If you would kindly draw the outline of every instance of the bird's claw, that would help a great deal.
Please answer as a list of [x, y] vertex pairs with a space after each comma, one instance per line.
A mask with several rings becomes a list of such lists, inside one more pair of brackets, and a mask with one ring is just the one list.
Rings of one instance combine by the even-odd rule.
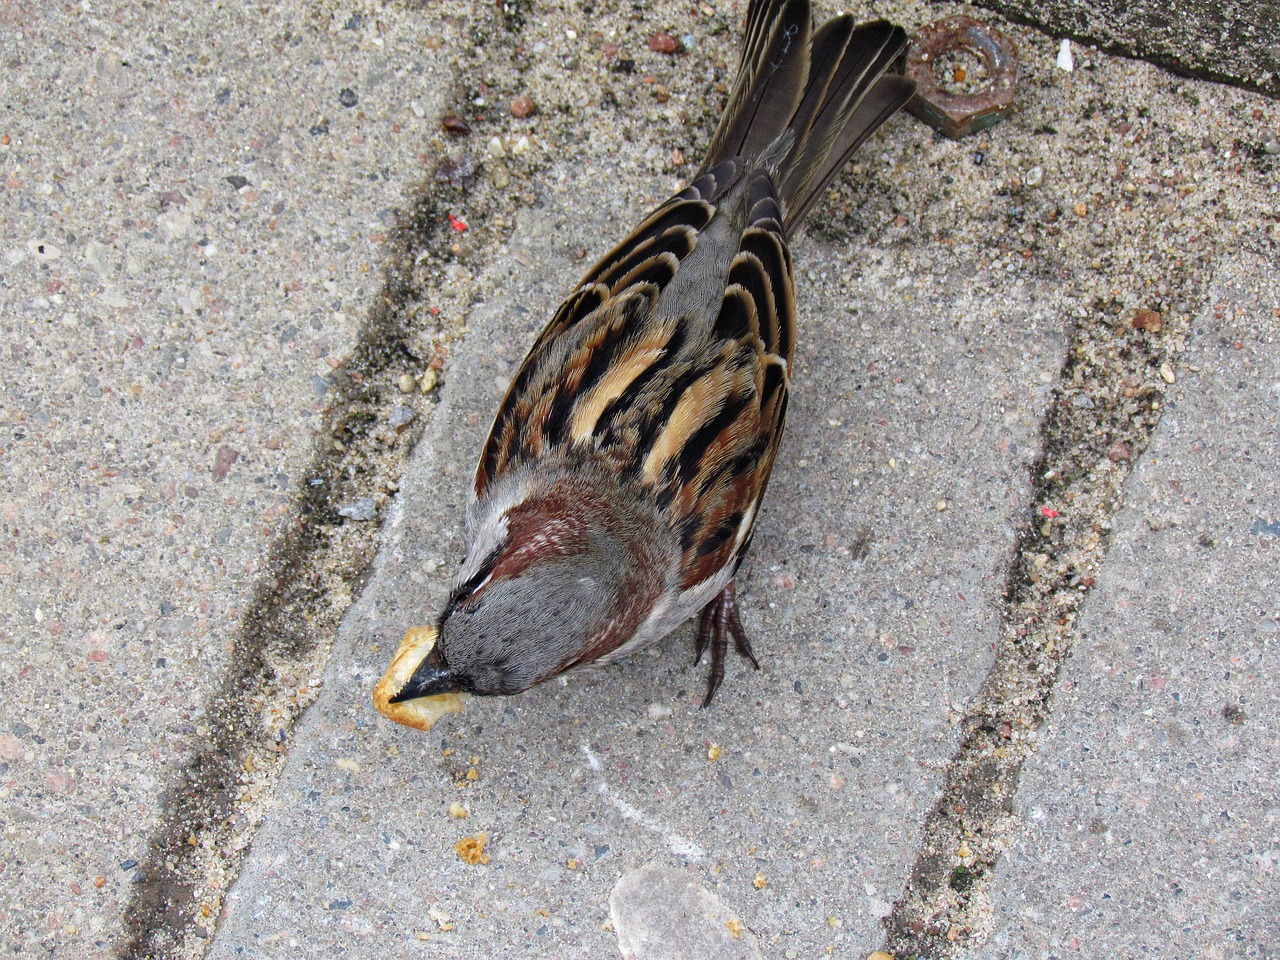
[[741, 623], [737, 608], [734, 584], [732, 579], [717, 596], [703, 608], [700, 620], [695, 649], [695, 664], [701, 661], [703, 654], [709, 647], [711, 651], [711, 668], [708, 681], [708, 688], [702, 707], [709, 706], [724, 677], [725, 663], [729, 636], [733, 637], [737, 652], [748, 660], [757, 671], [761, 668]]

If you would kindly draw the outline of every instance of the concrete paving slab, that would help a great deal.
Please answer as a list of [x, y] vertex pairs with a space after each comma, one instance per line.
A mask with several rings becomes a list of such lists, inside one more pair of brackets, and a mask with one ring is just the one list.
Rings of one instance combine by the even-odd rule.
[[[609, 896], [648, 863], [706, 888], [771, 957], [869, 950], [910, 866], [968, 700], [990, 660], [1007, 560], [1070, 319], [1156, 308], [1174, 333], [1199, 296], [1204, 257], [1241, 230], [1280, 236], [1266, 200], [1274, 105], [1080, 50], [1074, 75], [1055, 70], [1056, 40], [1014, 27], [1025, 67], [1020, 111], [991, 135], [954, 144], [904, 122], [875, 143], [835, 190], [797, 251], [805, 325], [790, 436], [744, 582], [745, 617], [768, 661], [761, 676], [733, 664], [714, 711], [697, 711], [704, 672], [690, 668], [688, 629], [649, 656], [508, 702], [476, 704], [426, 737], [388, 726], [370, 710], [367, 695], [406, 625], [433, 616], [461, 539], [458, 522], [477, 448], [499, 394], [532, 335], [593, 254], [680, 182], [705, 141], [737, 53], [742, 6], [664, 3], [635, 6], [275, 5], [266, 11], [169, 4], [164, 21], [126, 6], [0, 10], [1, 89], [11, 107], [0, 133], [0, 318], [6, 347], [0, 401], [8, 473], [0, 497], [7, 554], [0, 562], [0, 798], [4, 799], [0, 920], [6, 948], [105, 956], [149, 842], [216, 846], [220, 825], [159, 816], [159, 796], [207, 742], [202, 711], [228, 667], [253, 586], [305, 473], [333, 368], [379, 293], [395, 206], [410, 207], [445, 104], [473, 118], [527, 89], [539, 110], [519, 136], [449, 141], [450, 188], [475, 177], [471, 231], [424, 255], [409, 286], [425, 308], [471, 313], [472, 334], [441, 373], [445, 401], [393, 509], [376, 576], [336, 645], [322, 700], [297, 731], [278, 795], [262, 770], [244, 787], [237, 823], [268, 813], [213, 955], [617, 955]], [[200, 956], [230, 876], [213, 873], [195, 903], [163, 902], [151, 919], [182, 947], [143, 956]], [[906, 2], [854, 12], [921, 24], [940, 8]], [[489, 864], [462, 865], [453, 844], [482, 832]], [[647, 46], [655, 30], [678, 33], [687, 53], [667, 58]], [[508, 246], [494, 209], [528, 208]]]
[[0, 484], [0, 799], [0, 941], [6, 950], [80, 957], [106, 956], [157, 817], [160, 794], [208, 731], [202, 711], [228, 663], [233, 637], [271, 542], [284, 524], [310, 458], [335, 363], [343, 359], [380, 285], [391, 204], [419, 173], [421, 145], [435, 133], [443, 70], [424, 45], [432, 24], [422, 12], [390, 9], [363, 18], [297, 2], [260, 7], [180, 2], [156, 7], [122, 3], [5, 5], [0, 14], [0, 179], [0, 417], [5, 468]]
[[1244, 251], [1218, 263], [1207, 308], [1196, 322], [1176, 387], [1148, 455], [1131, 480], [1127, 506], [1117, 519], [1114, 545], [1081, 625], [1082, 639], [1063, 680], [1056, 714], [1043, 744], [1028, 765], [1015, 808], [1024, 823], [993, 887], [994, 934], [979, 955], [993, 960], [1074, 956], [1261, 958], [1280, 954], [1280, 700], [1275, 681], [1280, 672], [1280, 461], [1280, 277], [1273, 259]]
[[[346, 624], [320, 699], [303, 722], [279, 790], [279, 806], [260, 833], [226, 910], [211, 956], [360, 954], [415, 955], [427, 940], [434, 955], [609, 956], [618, 948], [609, 926], [609, 894], [621, 875], [649, 863], [686, 871], [740, 917], [767, 955], [814, 955], [873, 942], [910, 862], [917, 826], [933, 801], [940, 771], [954, 747], [952, 721], [988, 666], [1013, 515], [1023, 498], [1040, 409], [1063, 348], [1053, 293], [1028, 283], [992, 310], [985, 284], [931, 270], [937, 288], [906, 311], [890, 278], [922, 269], [910, 252], [863, 251], [854, 264], [846, 251], [810, 239], [797, 248], [804, 330], [788, 436], [740, 593], [764, 668], [759, 676], [735, 662], [713, 709], [699, 710], [705, 670], [690, 667], [690, 629], [625, 665], [544, 686], [518, 698], [475, 701], [426, 735], [392, 726], [370, 710], [368, 694], [407, 625], [431, 619], [445, 597], [476, 454], [494, 407], [529, 341], [580, 268], [557, 257], [559, 276], [539, 268], [570, 234], [601, 231], [593, 210], [563, 205], [557, 211], [521, 214], [516, 234], [478, 287], [506, 295], [472, 311], [469, 336], [452, 361], [444, 399], [414, 457], [373, 578]], [[458, 859], [455, 843], [484, 833], [489, 864], [472, 866]], [[454, 800], [468, 808], [465, 821], [446, 815]]]
[[[954, 726], [991, 661], [1010, 549], [1025, 506], [1038, 426], [1063, 357], [1067, 320], [1154, 306], [1178, 324], [1199, 293], [1205, 219], [1236, 206], [1219, 181], [1234, 153], [1205, 148], [1188, 172], [1165, 170], [1163, 160], [1212, 121], [1241, 109], [1239, 98], [1207, 92], [1191, 114], [1183, 90], [1156, 71], [1093, 56], [1073, 79], [1053, 73], [1054, 41], [1023, 33], [1032, 96], [999, 136], [956, 145], [902, 125], [866, 152], [797, 249], [804, 332], [790, 433], [744, 582], [745, 618], [767, 656], [761, 676], [734, 666], [714, 710], [697, 710], [703, 672], [688, 667], [689, 630], [632, 662], [506, 701], [475, 703], [425, 736], [385, 724], [366, 700], [406, 625], [430, 619], [443, 600], [476, 453], [494, 407], [529, 340], [582, 270], [570, 250], [605, 250], [629, 221], [679, 183], [679, 155], [692, 139], [678, 125], [709, 90], [680, 69], [647, 62], [664, 94], [635, 115], [615, 108], [622, 96], [640, 99], [610, 66], [562, 52], [581, 22], [567, 16], [529, 24], [522, 49], [548, 45], [533, 68], [550, 85], [557, 55], [575, 72], [553, 91], [584, 136], [562, 139], [544, 177], [543, 210], [525, 210], [509, 242], [481, 274], [464, 274], [475, 301], [468, 337], [447, 364], [442, 403], [403, 483], [374, 577], [345, 625], [320, 700], [301, 725], [270, 816], [228, 901], [211, 956], [434, 955], [613, 956], [618, 948], [608, 903], [617, 882], [649, 863], [686, 872], [742, 919], [766, 956], [870, 952], [916, 855], [919, 833], [955, 744]], [[713, 32], [697, 38], [711, 64], [731, 62], [733, 45]], [[488, 864], [464, 864], [454, 845], [483, 835]], [[1145, 106], [1098, 110], [1113, 85]], [[1175, 269], [1161, 259], [1171, 245], [1184, 252]], [[653, 21], [678, 22], [660, 8]]]
[[1178, 0], [1174, 3], [1157, 3], [1144, 0], [1134, 3], [1113, 3], [1108, 0], [1091, 0], [1085, 3], [1031, 3], [1020, 0], [988, 0], [982, 4], [1016, 21], [1035, 25], [1051, 35], [1073, 38], [1080, 45], [1138, 57], [1181, 73], [1204, 78], [1243, 84], [1275, 95], [1280, 92], [1280, 7], [1272, 0], [1247, 0], [1239, 6], [1228, 8], [1198, 0]]

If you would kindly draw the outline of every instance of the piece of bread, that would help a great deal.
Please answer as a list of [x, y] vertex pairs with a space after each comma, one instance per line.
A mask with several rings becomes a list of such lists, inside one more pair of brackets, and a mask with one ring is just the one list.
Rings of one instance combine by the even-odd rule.
[[460, 693], [448, 693], [430, 697], [420, 697], [396, 703], [389, 702], [406, 684], [416, 668], [426, 657], [436, 642], [437, 632], [433, 626], [411, 627], [397, 650], [386, 672], [375, 688], [373, 695], [374, 704], [378, 711], [395, 722], [424, 731], [428, 731], [443, 714], [461, 712], [465, 706], [464, 695]]

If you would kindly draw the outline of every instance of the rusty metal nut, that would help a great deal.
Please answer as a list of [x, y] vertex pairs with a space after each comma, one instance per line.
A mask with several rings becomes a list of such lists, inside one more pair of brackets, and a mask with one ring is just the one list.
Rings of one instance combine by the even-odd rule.
[[[917, 92], [907, 109], [948, 138], [958, 139], [989, 128], [1010, 113], [1014, 100], [1017, 76], [1017, 53], [1013, 42], [999, 31], [967, 16], [954, 16], [926, 25], [917, 33], [907, 53], [904, 72], [917, 83]], [[987, 74], [986, 82], [975, 92], [970, 94], [951, 94], [940, 88], [934, 67], [941, 58], [954, 51], [967, 51], [983, 63]]]

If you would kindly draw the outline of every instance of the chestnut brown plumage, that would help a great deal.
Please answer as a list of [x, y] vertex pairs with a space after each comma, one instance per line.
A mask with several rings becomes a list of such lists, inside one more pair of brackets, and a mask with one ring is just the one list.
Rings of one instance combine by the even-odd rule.
[[832, 19], [813, 32], [808, 0], [752, 0], [738, 77], [705, 161], [690, 186], [654, 211], [584, 277], [535, 342], [503, 400], [480, 458], [466, 528], [466, 553], [439, 621], [439, 641], [397, 695], [399, 701], [458, 689], [478, 694], [513, 694], [579, 665], [611, 661], [660, 638], [701, 610], [697, 657], [710, 647], [713, 662], [705, 702], [709, 704], [723, 676], [728, 639], [754, 665], [758, 665], [736, 609], [733, 578], [747, 550], [782, 434], [796, 332], [793, 269], [788, 237], [856, 149], [911, 96], [913, 84], [889, 70], [906, 48], [904, 31], [881, 21], [857, 26], [848, 15]]

